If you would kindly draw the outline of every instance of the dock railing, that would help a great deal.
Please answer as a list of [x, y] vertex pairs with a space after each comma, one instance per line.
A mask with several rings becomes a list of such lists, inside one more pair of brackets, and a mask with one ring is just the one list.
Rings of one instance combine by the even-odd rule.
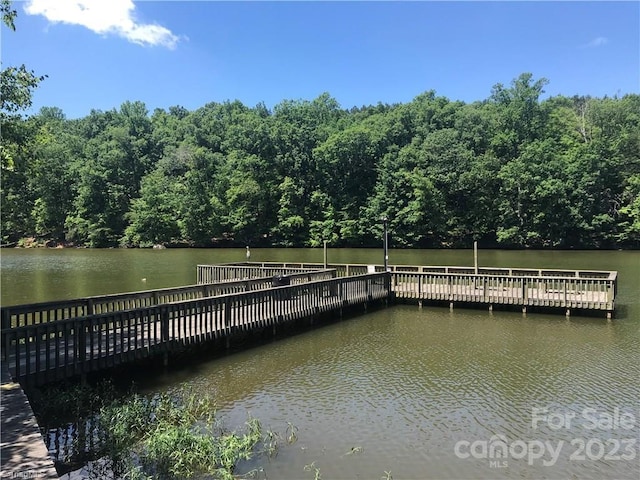
[[575, 309], [600, 310], [611, 312], [615, 309], [615, 301], [617, 272], [605, 272], [609, 275], [589, 276], [578, 275], [564, 276], [538, 275], [525, 275], [520, 272], [511, 275], [419, 272], [397, 272], [392, 272], [392, 290], [397, 298], [487, 304], [498, 304]]
[[273, 266], [254, 263], [230, 263], [228, 264], [202, 265], [197, 265], [197, 284], [214, 283], [264, 277], [283, 276], [295, 276], [301, 274], [317, 272], [320, 269], [324, 270], [322, 265], [310, 268], [283, 266]]
[[[215, 284], [200, 282], [196, 285], [96, 296], [67, 300], [11, 306], [0, 307], [1, 329], [52, 322], [96, 314], [147, 307], [167, 303], [208, 297], [217, 295], [262, 289], [271, 287], [273, 278], [269, 276], [261, 276]], [[292, 283], [300, 283], [308, 281], [335, 278], [336, 272], [332, 269], [311, 270], [289, 269], [276, 268], [272, 271], [286, 272]]]
[[286, 286], [199, 298], [65, 319], [10, 328], [2, 331], [3, 359], [15, 379], [44, 383], [105, 368], [151, 355], [179, 350], [189, 345], [210, 341], [239, 332], [260, 328], [273, 328], [289, 321], [312, 318], [320, 313], [389, 298], [390, 275], [373, 274], [355, 277], [322, 279]]
[[[453, 266], [390, 265], [388, 269], [392, 276], [392, 289], [396, 298], [471, 303], [492, 305], [497, 304], [606, 311], [609, 317], [615, 309], [615, 298], [617, 291], [617, 271], [480, 267], [476, 271], [475, 267]], [[384, 271], [384, 265], [350, 264], [327, 264], [328, 268], [335, 269], [338, 276], [362, 275], [367, 273]], [[246, 263], [237, 265], [254, 265], [263, 268], [322, 268], [325, 264], [309, 263], [254, 262], [250, 264]]]
[[[557, 277], [595, 279], [614, 279], [618, 272], [612, 271], [588, 270], [548, 269], [487, 267], [478, 267], [477, 274], [485, 275]], [[431, 273], [460, 274], [476, 274], [475, 267], [457, 266], [432, 266], [410, 265], [389, 265], [388, 270], [393, 273], [400, 272]], [[266, 262], [240, 262], [221, 265], [226, 268], [230, 266], [258, 267], [263, 268], [287, 268], [311, 270], [324, 268], [324, 263]], [[340, 264], [328, 263], [326, 268], [335, 269], [338, 276], [359, 275], [374, 272], [384, 272], [384, 266], [377, 264]]]

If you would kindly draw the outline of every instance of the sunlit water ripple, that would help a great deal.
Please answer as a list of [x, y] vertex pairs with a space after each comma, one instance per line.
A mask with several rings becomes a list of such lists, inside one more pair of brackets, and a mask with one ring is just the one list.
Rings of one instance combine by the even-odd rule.
[[[282, 447], [279, 456], [269, 461], [260, 458], [243, 468], [264, 467], [269, 478], [314, 478], [304, 467], [313, 463], [325, 478], [380, 478], [388, 470], [397, 478], [635, 478], [637, 463], [619, 461], [575, 462], [568, 457], [578, 448], [570, 444], [575, 438], [621, 439], [638, 438], [638, 425], [631, 431], [588, 431], [582, 423], [556, 431], [543, 422], [533, 429], [532, 412], [535, 407], [580, 417], [586, 407], [610, 414], [617, 406], [639, 418], [638, 403], [638, 340], [617, 342], [618, 326], [598, 320], [539, 315], [524, 317], [505, 312], [455, 311], [410, 307], [395, 307], [352, 319], [217, 360], [183, 383], [205, 393], [214, 394], [222, 415], [230, 425], [242, 425], [249, 414], [260, 419], [266, 427], [284, 433], [289, 422], [298, 428], [298, 443]], [[506, 469], [491, 466], [488, 459], [458, 458], [453, 450], [457, 441], [488, 440], [499, 433], [509, 440], [539, 440], [565, 444], [554, 466], [543, 467], [540, 459], [529, 465], [527, 460], [509, 459]]]

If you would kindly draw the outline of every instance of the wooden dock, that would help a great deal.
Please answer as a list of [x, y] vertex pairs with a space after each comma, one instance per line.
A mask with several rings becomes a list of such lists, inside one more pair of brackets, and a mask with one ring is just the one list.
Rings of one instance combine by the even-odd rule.
[[[477, 269], [470, 267], [395, 265], [389, 267], [392, 295], [397, 301], [423, 303], [448, 303], [451, 308], [455, 305], [485, 305], [489, 308], [495, 305], [508, 305], [522, 308], [523, 313], [529, 308], [542, 308], [559, 311], [568, 315], [574, 310], [591, 311], [601, 311], [610, 319], [615, 309], [615, 299], [617, 287], [617, 271], [599, 271], [544, 269], [503, 268], [483, 267]], [[328, 264], [327, 268], [334, 269], [339, 277], [385, 271], [383, 265], [347, 264]], [[310, 263], [292, 263], [262, 262], [256, 263], [232, 264], [237, 268], [325, 268], [324, 264]], [[221, 266], [198, 265], [198, 281], [216, 277]]]
[[259, 275], [257, 269], [243, 269], [252, 276], [238, 274], [238, 268], [230, 268], [229, 272], [233, 272], [233, 278], [226, 278], [215, 283], [200, 280], [196, 285], [99, 296], [86, 297], [77, 299], [10, 306], [0, 308], [1, 327], [3, 331], [10, 328], [26, 326], [123, 310], [127, 310], [226, 294], [258, 290], [272, 287], [273, 276], [286, 276], [292, 285], [308, 281], [333, 278], [337, 275], [334, 269], [303, 269], [295, 267], [266, 267], [263, 274]]
[[1, 420], [0, 425], [0, 478], [14, 479], [19, 478], [40, 478], [45, 479], [58, 478], [53, 462], [50, 458], [43, 438], [28, 400], [19, 383], [13, 382], [5, 364], [1, 368], [0, 401]]
[[[92, 372], [153, 355], [161, 355], [182, 350], [190, 346], [260, 329], [269, 329], [273, 331], [283, 324], [299, 320], [310, 320], [327, 312], [340, 313], [343, 308], [388, 299], [390, 290], [388, 275], [380, 273], [349, 277], [314, 280], [312, 273], [296, 274], [308, 281], [287, 286], [272, 287], [272, 277], [266, 288], [129, 308], [49, 321], [31, 323], [34, 319], [45, 318], [40, 312], [56, 310], [51, 304], [46, 311], [40, 304], [29, 314], [27, 306], [10, 307], [6, 316], [13, 326], [2, 330], [4, 361], [15, 379], [28, 384], [42, 384]], [[217, 292], [238, 282], [208, 286], [209, 290]], [[316, 274], [335, 277], [335, 271], [321, 270]], [[239, 282], [248, 285], [255, 281], [266, 282], [265, 278]], [[141, 292], [141, 298], [150, 298], [147, 292]], [[25, 319], [30, 323], [13, 325]], [[137, 303], [130, 297], [128, 305]]]
[[[495, 304], [521, 308], [524, 313], [529, 308], [551, 308], [568, 314], [574, 309], [605, 312], [609, 318], [615, 309], [617, 272], [482, 268], [477, 270], [465, 267], [393, 266], [386, 273], [381, 265], [336, 265], [253, 262], [240, 264], [198, 266], [198, 285], [28, 305], [3, 307], [1, 311], [3, 358], [13, 377], [21, 382], [41, 384], [95, 371], [154, 355], [164, 355], [196, 345], [259, 329], [275, 329], [283, 323], [300, 320], [310, 320], [322, 313], [339, 312], [345, 307], [374, 301], [424, 303], [446, 303], [452, 308], [456, 305], [483, 305], [491, 309]], [[284, 285], [274, 287], [276, 279], [281, 279]]]

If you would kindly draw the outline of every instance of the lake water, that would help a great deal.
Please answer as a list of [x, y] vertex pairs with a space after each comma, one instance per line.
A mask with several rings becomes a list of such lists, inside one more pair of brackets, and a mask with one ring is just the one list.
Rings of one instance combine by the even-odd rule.
[[[313, 479], [317, 467], [323, 479], [385, 478], [388, 471], [393, 479], [593, 478], [638, 478], [640, 460], [640, 252], [556, 252], [480, 250], [480, 266], [618, 270], [617, 318], [611, 322], [598, 318], [506, 312], [406, 306], [390, 307], [240, 352], [160, 372], [139, 386], [146, 393], [186, 387], [215, 397], [221, 416], [229, 427], [241, 426], [249, 414], [261, 420], [265, 427], [284, 433], [289, 422], [297, 427], [298, 443], [283, 446], [275, 459], [259, 458], [242, 468], [264, 468], [258, 478]], [[245, 249], [171, 250], [2, 250], [2, 305], [174, 286], [195, 283], [197, 264], [245, 260]], [[390, 264], [473, 265], [471, 250], [391, 250]], [[250, 259], [257, 261], [322, 261], [322, 249], [255, 249]], [[356, 249], [329, 250], [330, 263], [382, 263], [382, 250]]]

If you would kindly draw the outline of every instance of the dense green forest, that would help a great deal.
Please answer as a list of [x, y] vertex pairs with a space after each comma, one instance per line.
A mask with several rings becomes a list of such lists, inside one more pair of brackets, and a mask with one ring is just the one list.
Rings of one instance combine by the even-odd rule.
[[316, 246], [327, 240], [334, 246], [378, 245], [383, 215], [388, 217], [393, 246], [469, 246], [475, 238], [484, 246], [583, 248], [639, 247], [640, 243], [640, 95], [626, 95], [621, 98], [557, 97], [540, 100], [546, 80], [522, 74], [508, 87], [496, 85], [486, 100], [467, 104], [425, 92], [407, 104], [381, 104], [345, 110], [327, 93], [311, 101], [283, 101], [270, 110], [263, 105], [250, 108], [239, 102], [210, 103], [192, 112], [178, 106], [149, 113], [143, 102], [125, 102], [118, 110], [94, 111], [82, 119], [67, 120], [60, 108], [44, 108], [29, 118], [14, 115], [2, 127], [2, 243], [14, 242], [24, 236], [40, 236], [98, 247], [117, 246], [244, 244], [251, 245]]
[[[640, 246], [640, 95], [605, 98], [559, 96], [541, 99], [547, 80], [524, 73], [507, 86], [496, 84], [486, 99], [469, 104], [424, 92], [408, 103], [344, 109], [327, 92], [312, 100], [284, 100], [271, 110], [262, 104], [250, 108], [238, 101], [207, 104], [193, 111], [177, 106], [149, 112], [143, 102], [129, 101], [110, 111], [94, 110], [82, 119], [67, 119], [59, 107], [43, 108], [34, 116], [20, 114], [30, 105], [32, 92], [43, 79], [23, 67], [2, 70], [1, 221], [3, 245], [31, 236], [97, 247], [115, 246], [186, 245], [319, 246], [325, 239], [333, 246], [368, 246], [380, 244], [381, 217], [388, 217], [393, 247], [469, 246], [476, 239], [483, 246], [558, 248], [615, 248]], [[12, 28], [15, 12], [2, 0], [3, 21]]]

